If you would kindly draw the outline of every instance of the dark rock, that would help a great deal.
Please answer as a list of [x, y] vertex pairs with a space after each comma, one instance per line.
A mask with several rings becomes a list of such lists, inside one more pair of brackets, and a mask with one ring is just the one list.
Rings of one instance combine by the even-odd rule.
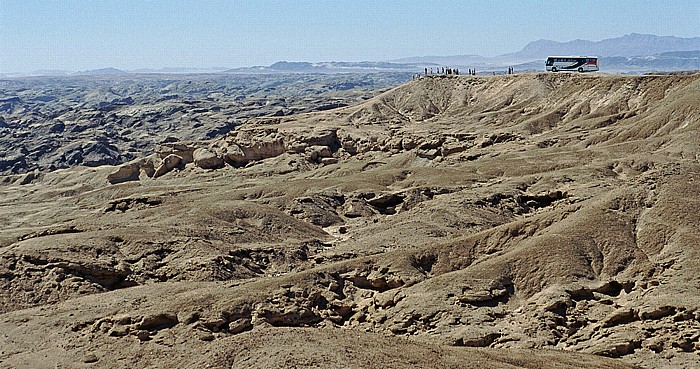
[[49, 128], [49, 132], [52, 133], [58, 133], [63, 132], [65, 128], [65, 124], [62, 122], [57, 122]]
[[23, 155], [14, 155], [0, 160], [0, 171], [8, 172], [13, 173], [20, 173], [24, 171], [27, 167], [26, 157]]
[[141, 341], [147, 341], [151, 340], [151, 332], [150, 332], [146, 330], [140, 330], [134, 333], [134, 335]]

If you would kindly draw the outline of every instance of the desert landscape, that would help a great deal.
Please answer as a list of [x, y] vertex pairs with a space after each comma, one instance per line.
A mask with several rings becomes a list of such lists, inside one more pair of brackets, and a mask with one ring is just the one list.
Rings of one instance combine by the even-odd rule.
[[0, 145], [4, 148], [0, 155], [0, 174], [12, 174], [61, 169], [77, 165], [93, 166], [118, 164], [153, 153], [157, 144], [187, 140], [205, 140], [221, 136], [251, 118], [262, 116], [279, 116], [345, 106], [365, 100], [410, 78], [410, 73], [388, 73], [332, 75], [310, 74], [261, 75], [207, 74], [176, 75], [170, 74], [127, 74], [106, 70], [94, 71], [89, 75], [0, 79]]
[[0, 363], [2, 368], [565, 368], [700, 368], [700, 73], [638, 75], [527, 73], [499, 76], [423, 76], [412, 81], [410, 75], [256, 76], [252, 83], [241, 76], [156, 77], [114, 76], [0, 80], [0, 139], [4, 153], [0, 166]]

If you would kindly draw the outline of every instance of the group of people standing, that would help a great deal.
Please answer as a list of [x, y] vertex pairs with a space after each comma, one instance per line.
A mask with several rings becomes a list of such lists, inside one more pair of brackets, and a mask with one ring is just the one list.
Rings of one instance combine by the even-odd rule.
[[433, 68], [424, 68], [424, 75], [430, 75], [434, 74], [445, 75], [459, 75], [459, 69], [454, 68], [439, 67], [434, 69], [436, 70], [434, 72]]
[[[424, 70], [424, 75], [426, 76], [435, 74], [438, 75], [460, 75], [460, 70], [456, 68], [436, 67], [438, 68], [429, 68], [425, 67]], [[476, 69], [469, 68], [468, 71], [468, 75], [476, 76]], [[508, 67], [507, 74], [515, 74], [514, 67]], [[420, 73], [413, 74], [413, 79], [417, 79], [421, 77]], [[496, 72], [494, 70], [493, 75], [496, 75]]]

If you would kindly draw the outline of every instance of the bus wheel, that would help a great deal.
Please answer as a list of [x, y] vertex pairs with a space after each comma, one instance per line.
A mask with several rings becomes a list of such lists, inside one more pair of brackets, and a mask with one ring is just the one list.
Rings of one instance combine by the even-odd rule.
[[556, 67], [552, 67], [551, 71], [552, 69], [552, 72], [557, 72], [557, 68]]
[[584, 71], [582, 67], [579, 67], [578, 70], [578, 72], [583, 73]]

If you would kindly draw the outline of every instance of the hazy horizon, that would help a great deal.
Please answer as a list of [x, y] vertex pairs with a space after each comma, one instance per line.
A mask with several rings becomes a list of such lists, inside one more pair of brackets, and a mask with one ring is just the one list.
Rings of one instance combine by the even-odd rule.
[[91, 70], [111, 67], [126, 70], [172, 68], [232, 68], [271, 64], [278, 61], [381, 61], [420, 56], [475, 55], [492, 56], [518, 51], [531, 41], [549, 39], [562, 42], [580, 39], [596, 41], [636, 33], [683, 37], [700, 37], [700, 1], [676, 0], [663, 2], [622, 0], [614, 2], [591, 0], [573, 9], [560, 0], [529, 2], [514, 1], [490, 2], [443, 1], [438, 3], [382, 0], [370, 2], [356, 1], [336, 2], [315, 0], [299, 1], [165, 1], [161, 0], [79, 1], [0, 0], [0, 73], [24, 73], [39, 70]]

